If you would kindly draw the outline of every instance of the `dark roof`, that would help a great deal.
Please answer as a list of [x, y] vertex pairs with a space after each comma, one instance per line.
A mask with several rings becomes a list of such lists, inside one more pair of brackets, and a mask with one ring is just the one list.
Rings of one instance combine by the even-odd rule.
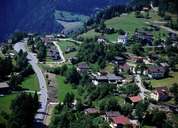
[[148, 69], [148, 73], [165, 73], [166, 69], [164, 67], [158, 66], [152, 66], [154, 67], [149, 67]]
[[107, 76], [108, 80], [122, 80], [123, 78], [119, 76], [117, 76], [114, 74], [108, 74]]
[[116, 76], [115, 74], [109, 74], [105, 75], [100, 75], [96, 76], [96, 80], [112, 80], [110, 81], [116, 80], [120, 80], [124, 79], [120, 76]]
[[89, 67], [87, 63], [83, 62], [81, 63], [80, 63], [76, 66], [80, 69], [89, 69]]
[[95, 114], [100, 112], [98, 109], [94, 108], [88, 108], [83, 111], [89, 114]]
[[120, 61], [124, 61], [125, 59], [125, 58], [118, 56], [117, 57], [116, 55], [115, 60]]
[[108, 112], [105, 112], [106, 116], [109, 117], [116, 117], [120, 116], [120, 113], [116, 111], [112, 111]]
[[129, 66], [126, 62], [125, 64], [121, 65], [119, 65], [119, 69], [120, 68], [124, 70], [129, 70], [130, 67]]

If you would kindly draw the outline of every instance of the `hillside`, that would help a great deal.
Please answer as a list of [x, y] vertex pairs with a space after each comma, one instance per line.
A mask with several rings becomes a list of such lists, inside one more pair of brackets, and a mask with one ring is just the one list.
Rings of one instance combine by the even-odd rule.
[[16, 31], [34, 32], [41, 33], [45, 33], [60, 32], [63, 28], [63, 27], [60, 23], [56, 21], [55, 16], [54, 14], [56, 10], [64, 11], [68, 11], [85, 15], [90, 15], [96, 11], [97, 10], [106, 6], [116, 4], [123, 4], [127, 3], [128, 0], [89, 0], [86, 1], [82, 0], [47, 0], [24, 0], [26, 1], [18, 0], [1, 0], [0, 17], [0, 40], [7, 38], [10, 34]]

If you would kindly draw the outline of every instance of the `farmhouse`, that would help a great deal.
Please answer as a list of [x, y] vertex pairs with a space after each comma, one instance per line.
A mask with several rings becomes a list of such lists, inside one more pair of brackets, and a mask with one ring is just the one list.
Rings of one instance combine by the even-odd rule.
[[114, 57], [113, 63], [116, 64], [121, 65], [119, 64], [124, 64], [126, 62], [125, 58], [124, 58], [120, 56], [115, 56], [117, 57]]
[[129, 124], [129, 118], [122, 115], [121, 116], [113, 117], [110, 118], [111, 124], [109, 125], [113, 128], [121, 128]]
[[1, 84], [0, 82], [0, 94], [4, 94], [8, 92], [10, 88], [9, 86], [6, 82], [2, 82]]
[[77, 66], [77, 71], [80, 73], [87, 73], [89, 70], [90, 69], [87, 63], [85, 62], [81, 62], [83, 63], [79, 63]]
[[119, 35], [118, 38], [117, 43], [120, 43], [124, 45], [127, 44], [128, 40], [128, 34], [126, 32], [125, 35]]
[[84, 113], [88, 115], [99, 114], [100, 112], [98, 109], [94, 108], [88, 108], [84, 110]]
[[122, 83], [123, 78], [121, 76], [117, 76], [114, 74], [108, 74], [104, 75], [98, 74], [100, 75], [93, 75], [92, 77], [92, 81], [94, 85], [99, 85], [97, 84], [102, 83], [117, 84]]
[[140, 102], [142, 99], [140, 96], [131, 96], [133, 97], [128, 97], [127, 101], [131, 103], [133, 104], [131, 105], [134, 105]]
[[163, 101], [168, 99], [169, 97], [169, 92], [167, 87], [158, 87], [150, 94], [150, 98], [155, 100], [156, 101]]
[[105, 120], [109, 122], [110, 118], [115, 117], [117, 117], [121, 115], [119, 112], [115, 111], [108, 111], [110, 112], [105, 112], [105, 118], [104, 116]]
[[148, 70], [148, 77], [152, 79], [159, 79], [165, 77], [166, 72], [166, 68], [165, 67], [157, 66], [151, 66], [153, 67], [149, 67]]

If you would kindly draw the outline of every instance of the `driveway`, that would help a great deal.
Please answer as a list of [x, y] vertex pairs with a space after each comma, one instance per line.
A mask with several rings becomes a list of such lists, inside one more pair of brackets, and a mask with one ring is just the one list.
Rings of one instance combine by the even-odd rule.
[[40, 108], [39, 108], [35, 117], [35, 122], [38, 123], [43, 123], [44, 118], [46, 113], [47, 103], [48, 94], [47, 93], [47, 86], [45, 78], [40, 68], [37, 63], [38, 63], [38, 59], [36, 57], [33, 53], [27, 51], [26, 46], [26, 44], [22, 42], [19, 42], [14, 45], [14, 51], [15, 49], [18, 53], [22, 48], [23, 51], [28, 53], [27, 58], [38, 78], [40, 89], [40, 97], [39, 95]]

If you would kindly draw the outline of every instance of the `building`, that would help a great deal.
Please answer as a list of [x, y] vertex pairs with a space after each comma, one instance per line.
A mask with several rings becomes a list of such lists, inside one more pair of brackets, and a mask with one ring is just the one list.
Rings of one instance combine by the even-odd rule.
[[119, 65], [119, 72], [128, 72], [130, 70], [130, 66], [126, 63], [125, 64]]
[[68, 47], [65, 49], [65, 53], [68, 53], [76, 51], [76, 48], [74, 47]]
[[95, 85], [99, 85], [99, 83], [103, 83], [116, 84], [116, 85], [120, 83], [122, 83], [123, 78], [121, 76], [117, 76], [114, 74], [107, 74], [101, 75], [100, 73], [96, 75], [94, 74], [93, 73], [92, 79], [92, 83]]
[[135, 39], [144, 45], [152, 45], [153, 39], [153, 34], [149, 33], [151, 32], [143, 31], [138, 31], [134, 33], [133, 38]]
[[128, 34], [126, 32], [125, 35], [119, 35], [118, 38], [117, 43], [123, 44], [123, 45], [127, 44], [128, 40]]
[[133, 104], [131, 105], [134, 105], [138, 103], [142, 100], [141, 96], [131, 96], [133, 97], [128, 97], [128, 100], [127, 101], [131, 103]]
[[1, 84], [0, 82], [0, 94], [4, 94], [8, 93], [8, 92], [10, 88], [10, 87], [6, 82], [2, 82]]
[[166, 68], [159, 66], [151, 66], [153, 67], [149, 67], [147, 71], [148, 77], [152, 79], [159, 79], [165, 77], [166, 72]]
[[86, 62], [82, 62], [82, 63], [77, 64], [77, 71], [80, 73], [88, 73], [89, 69], [90, 69], [87, 63]]
[[150, 94], [150, 98], [156, 101], [163, 101], [168, 99], [169, 97], [169, 92], [167, 87], [159, 87], [155, 88], [155, 90]]
[[111, 127], [114, 128], [122, 128], [130, 123], [129, 120], [129, 118], [122, 115], [115, 117], [111, 117], [110, 120], [111, 123], [110, 124]]
[[84, 110], [84, 113], [88, 115], [99, 114], [100, 112], [98, 109], [94, 108], [88, 108]]
[[104, 43], [105, 45], [107, 43], [106, 39], [101, 37], [97, 39], [97, 42], [100, 44]]
[[113, 117], [117, 117], [121, 115], [119, 112], [115, 111], [108, 111], [110, 112], [105, 112], [105, 117], [104, 117], [106, 121], [110, 122], [108, 121]]
[[115, 56], [117, 57], [114, 57], [113, 63], [119, 65], [123, 65], [126, 61], [126, 59], [120, 56]]

